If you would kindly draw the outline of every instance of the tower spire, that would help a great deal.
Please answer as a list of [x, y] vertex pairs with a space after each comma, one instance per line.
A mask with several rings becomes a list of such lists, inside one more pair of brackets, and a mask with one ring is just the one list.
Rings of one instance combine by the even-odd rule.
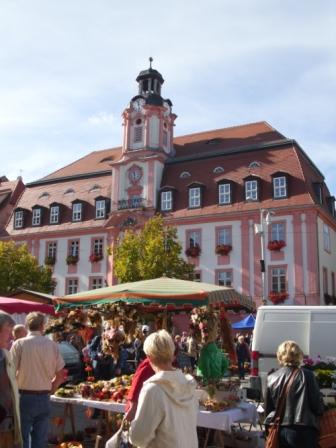
[[153, 59], [152, 57], [149, 57], [150, 67], [150, 69], [152, 69], [152, 65]]

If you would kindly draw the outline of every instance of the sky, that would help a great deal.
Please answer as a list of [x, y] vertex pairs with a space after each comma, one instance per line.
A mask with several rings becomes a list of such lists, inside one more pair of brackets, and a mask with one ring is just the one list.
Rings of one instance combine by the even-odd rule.
[[94, 151], [120, 146], [122, 141], [121, 113], [138, 90], [135, 79], [140, 71], [147, 68], [149, 55], [154, 58], [153, 65], [165, 78], [162, 95], [173, 102], [173, 110], [177, 115], [175, 136], [266, 120], [286, 137], [296, 140], [322, 172], [332, 194], [336, 194], [336, 0], [150, 0], [121, 2], [114, 0], [0, 0], [0, 174], [14, 181], [20, 174], [26, 183], [36, 180]]

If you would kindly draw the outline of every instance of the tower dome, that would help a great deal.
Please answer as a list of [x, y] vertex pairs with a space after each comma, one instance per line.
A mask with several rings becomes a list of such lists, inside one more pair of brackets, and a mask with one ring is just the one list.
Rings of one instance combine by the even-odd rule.
[[153, 58], [149, 58], [150, 63], [150, 67], [147, 69], [140, 72], [136, 79], [139, 85], [139, 89], [138, 94], [146, 99], [146, 104], [152, 104], [161, 105], [163, 101], [161, 95], [161, 87], [164, 82], [162, 75], [156, 70], [152, 68]]

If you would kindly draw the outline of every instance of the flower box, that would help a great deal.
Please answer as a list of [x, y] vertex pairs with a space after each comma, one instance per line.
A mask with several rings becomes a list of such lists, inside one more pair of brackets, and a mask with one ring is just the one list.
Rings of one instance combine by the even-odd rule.
[[77, 264], [79, 257], [78, 259], [78, 255], [69, 255], [66, 257], [66, 261], [67, 265], [72, 265]]
[[272, 251], [279, 251], [284, 247], [286, 246], [286, 242], [283, 240], [272, 240], [268, 242], [268, 249]]
[[221, 244], [217, 245], [215, 250], [216, 254], [224, 256], [228, 255], [231, 250], [232, 250], [232, 246], [228, 244]]
[[192, 257], [198, 257], [200, 255], [201, 249], [198, 245], [190, 247], [185, 252], [187, 256]]
[[44, 261], [45, 265], [51, 266], [55, 265], [56, 261], [56, 257], [52, 256], [46, 256]]
[[288, 298], [288, 294], [287, 292], [271, 291], [269, 294], [269, 300], [275, 304], [282, 303]]
[[89, 258], [89, 260], [91, 263], [98, 262], [103, 259], [103, 255], [101, 254], [91, 254]]

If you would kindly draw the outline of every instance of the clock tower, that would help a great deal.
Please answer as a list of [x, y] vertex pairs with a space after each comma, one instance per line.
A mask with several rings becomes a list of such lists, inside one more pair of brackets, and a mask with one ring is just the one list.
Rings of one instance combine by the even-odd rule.
[[174, 155], [173, 138], [174, 122], [177, 116], [172, 113], [172, 102], [168, 99], [164, 99], [161, 95], [161, 91], [164, 80], [161, 74], [156, 70], [152, 68], [152, 58], [149, 58], [150, 64], [149, 68], [140, 72], [136, 79], [138, 86], [138, 93], [131, 100], [128, 106], [122, 114], [124, 130], [121, 159], [112, 164], [112, 210], [118, 211], [142, 210], [146, 209], [155, 211], [157, 204], [157, 199], [164, 167], [167, 158]]
[[123, 113], [124, 138], [123, 139], [123, 153], [142, 150], [148, 151], [161, 152], [169, 156], [173, 154], [173, 128], [176, 115], [172, 113], [172, 102], [168, 99], [161, 98], [161, 90], [164, 80], [161, 74], [156, 70], [152, 68], [152, 58], [150, 58], [150, 67], [146, 70], [141, 71], [136, 79], [138, 83], [138, 94], [133, 97], [129, 105]]

